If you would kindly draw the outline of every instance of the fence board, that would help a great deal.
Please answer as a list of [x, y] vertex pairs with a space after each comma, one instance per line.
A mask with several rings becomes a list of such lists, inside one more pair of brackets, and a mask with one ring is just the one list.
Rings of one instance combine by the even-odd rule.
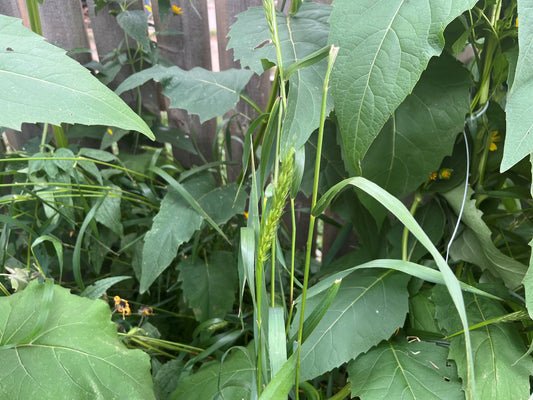
[[[166, 29], [182, 32], [178, 35], [157, 35], [158, 46], [161, 56], [165, 57], [181, 68], [187, 70], [197, 67], [211, 69], [211, 55], [207, 0], [194, 0], [194, 6], [198, 12], [187, 2], [181, 2], [183, 14], [179, 15], [170, 14], [165, 21], [154, 20], [156, 31], [160, 32]], [[207, 160], [213, 161], [212, 146], [215, 138], [216, 122], [213, 120], [200, 124], [198, 116], [189, 116], [184, 110], [173, 109], [168, 110], [169, 124], [176, 126], [188, 133], [195, 136], [200, 150]], [[175, 154], [183, 165], [198, 164], [202, 160], [182, 151], [176, 151]]]

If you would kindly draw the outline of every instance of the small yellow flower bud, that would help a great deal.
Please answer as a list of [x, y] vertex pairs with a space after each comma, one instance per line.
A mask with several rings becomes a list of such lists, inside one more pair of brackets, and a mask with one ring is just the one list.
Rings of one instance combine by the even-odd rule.
[[179, 14], [183, 14], [183, 12], [181, 8], [182, 7], [177, 7], [176, 5], [172, 5], [172, 12], [177, 15]]

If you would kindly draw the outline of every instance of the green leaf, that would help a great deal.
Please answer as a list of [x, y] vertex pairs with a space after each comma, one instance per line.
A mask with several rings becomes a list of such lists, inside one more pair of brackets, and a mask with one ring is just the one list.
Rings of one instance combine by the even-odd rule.
[[212, 318], [224, 318], [225, 314], [232, 309], [234, 301], [237, 284], [237, 268], [236, 261], [231, 252], [216, 251], [206, 260], [199, 258], [193, 259], [190, 257], [181, 261], [178, 266], [179, 274], [179, 278], [184, 296], [189, 306], [194, 312], [197, 321], [202, 322]]
[[331, 77], [331, 89], [348, 163], [356, 171], [361, 171], [360, 163], [375, 138], [392, 113], [412, 90], [431, 57], [440, 54], [444, 46], [443, 31], [447, 24], [464, 11], [474, 6], [476, 0], [454, 0], [447, 2], [429, 2], [422, 0], [377, 0], [336, 0], [330, 19], [331, 28], [329, 42], [341, 48]]
[[[119, 196], [113, 195], [116, 192], [109, 191], [102, 204], [97, 210], [95, 216], [95, 220], [108, 228], [121, 238], [123, 237], [123, 227], [121, 221], [121, 199]], [[109, 184], [109, 187], [117, 189], [121, 189], [118, 186]]]
[[208, 215], [210, 219], [210, 224], [217, 226], [226, 222], [235, 215], [243, 212], [246, 199], [244, 192], [237, 197], [238, 185], [232, 184], [219, 187], [210, 174], [202, 174], [192, 178], [181, 184], [182, 188], [187, 191], [194, 200], [198, 208], [204, 210], [202, 214], [192, 208], [189, 202], [170, 184], [161, 204], [159, 213], [155, 217], [151, 230], [146, 234], [142, 260], [142, 271], [140, 289], [141, 293], [147, 290], [153, 282], [170, 264], [175, 257], [182, 243], [188, 241], [196, 230], [200, 229], [202, 222]]
[[118, 283], [124, 280], [131, 279], [131, 276], [115, 276], [113, 277], [101, 279], [97, 281], [93, 284], [86, 287], [84, 291], [80, 295], [81, 297], [85, 297], [92, 300], [99, 299], [109, 288]]
[[88, 70], [66, 55], [65, 51], [45, 42], [43, 38], [23, 27], [20, 20], [2, 15], [0, 15], [0, 109], [0, 126], [20, 130], [22, 123], [46, 122], [58, 125], [62, 123], [79, 123], [89, 125], [109, 125], [138, 131], [153, 139], [154, 136], [144, 121], [136, 114], [115, 94], [96, 79]]
[[351, 395], [366, 400], [399, 399], [449, 400], [453, 399], [462, 400], [464, 396], [455, 366], [449, 365], [447, 361], [448, 352], [446, 348], [432, 343], [415, 341], [410, 343], [403, 339], [382, 343], [365, 354], [360, 356], [348, 365], [348, 379], [351, 383]]
[[170, 99], [170, 107], [184, 109], [191, 114], [197, 114], [202, 123], [212, 118], [224, 115], [228, 111], [234, 108], [239, 100], [239, 96], [252, 76], [252, 71], [241, 69], [234, 69], [218, 72], [214, 72], [197, 67], [187, 71], [176, 66], [168, 67], [157, 65], [132, 75], [122, 82], [116, 90], [117, 95], [137, 87], [152, 79], [159, 82], [163, 85], [162, 93]]
[[[0, 397], [8, 399], [87, 399], [106, 398], [155, 399], [152, 388], [149, 355], [139, 350], [129, 350], [118, 340], [116, 326], [112, 321], [109, 306], [101, 300], [90, 300], [70, 294], [69, 290], [54, 285], [48, 294], [46, 286], [33, 281], [26, 289], [11, 296], [0, 298], [0, 357], [2, 364], [0, 371]], [[46, 315], [41, 320], [40, 315]]]
[[533, 114], [531, 110], [533, 106], [533, 72], [531, 68], [533, 61], [533, 44], [531, 40], [533, 33], [533, 16], [531, 12], [531, 0], [517, 0], [519, 22], [518, 31], [518, 44], [519, 50], [518, 59], [514, 73], [511, 68], [509, 74], [514, 76], [513, 81], [508, 93], [508, 100], [506, 106], [506, 119], [507, 123], [503, 157], [500, 169], [505, 172], [527, 155], [533, 152], [533, 137], [530, 132], [533, 127]]
[[[403, 324], [408, 308], [408, 299], [407, 284], [409, 277], [390, 270], [365, 270], [358, 271], [343, 279], [339, 290], [329, 309], [303, 345], [301, 350], [300, 375], [300, 380], [309, 380], [335, 368], [365, 352], [383, 340], [388, 338]], [[314, 296], [306, 300], [306, 314], [310, 315], [314, 309], [320, 302], [321, 296]], [[296, 316], [295, 321], [300, 317]]]
[[[317, 203], [311, 213], [316, 216], [323, 212], [337, 194], [348, 185], [352, 185], [370, 195], [384, 206], [398, 218], [430, 253], [434, 259], [440, 271], [451, 296], [465, 330], [468, 329], [468, 322], [463, 300], [460, 283], [438, 250], [407, 209], [402, 202], [378, 186], [362, 177], [353, 177], [345, 180], [332, 187]], [[470, 398], [475, 397], [474, 364], [470, 338], [468, 331], [465, 335], [466, 340], [465, 344], [468, 367], [468, 372], [466, 389], [467, 397]]]
[[159, 212], [154, 218], [152, 228], [146, 233], [142, 259], [142, 269], [139, 292], [144, 293], [155, 280], [169, 265], [176, 256], [178, 248], [183, 242], [188, 241], [196, 230], [200, 228], [203, 219], [195, 210], [191, 209], [186, 201], [173, 189], [169, 188], [168, 192], [162, 200]]
[[[476, 264], [482, 269], [487, 269], [496, 276], [500, 277], [507, 286], [514, 288], [520, 285], [527, 271], [527, 267], [518, 261], [502, 253], [493, 243], [491, 230], [482, 219], [483, 213], [475, 206], [476, 200], [469, 200], [474, 192], [469, 188], [466, 201], [463, 212], [462, 221], [469, 229], [465, 230], [462, 235], [451, 247], [451, 254], [454, 259], [458, 259]], [[464, 187], [457, 187], [450, 191], [442, 194], [457, 214], [459, 212], [463, 199]]]
[[124, 11], [119, 14], [116, 19], [120, 27], [132, 38], [141, 44], [143, 48], [147, 51], [150, 49], [150, 42], [148, 38], [148, 25], [147, 16], [143, 10], [134, 10], [132, 11]]
[[287, 359], [287, 347], [285, 331], [284, 309], [280, 307], [269, 307], [268, 328], [268, 356], [270, 363], [270, 367], [271, 375], [274, 376], [283, 366]]
[[169, 398], [171, 400], [183, 400], [214, 399], [217, 394], [223, 399], [248, 399], [254, 391], [256, 369], [253, 356], [246, 349], [236, 348], [232, 353], [221, 365], [218, 361], [206, 364], [196, 373], [185, 378], [180, 382], [177, 388]]
[[[529, 377], [533, 372], [533, 361], [530, 356], [514, 364], [526, 350], [525, 346], [518, 332], [512, 323], [500, 323], [483, 326], [470, 332], [475, 358], [475, 374], [479, 399], [528, 399], [530, 391]], [[506, 314], [506, 310], [499, 302], [472, 294], [465, 293], [465, 304], [469, 320], [472, 325]], [[442, 286], [436, 286], [433, 291], [432, 298], [436, 306], [436, 319], [440, 325], [448, 334], [452, 334], [462, 329], [462, 325], [453, 311], [449, 297], [445, 290]], [[450, 353], [448, 357], [456, 361], [459, 376], [464, 380], [466, 376], [466, 362], [464, 352], [464, 334], [450, 338]]]
[[363, 175], [396, 196], [401, 198], [413, 191], [421, 184], [428, 180], [430, 173], [438, 169], [444, 157], [451, 154], [457, 134], [463, 129], [465, 115], [469, 112], [469, 97], [470, 81], [464, 68], [455, 60], [445, 55], [431, 61], [413, 91], [392, 115], [368, 150], [361, 164]]
[[[323, 60], [292, 73], [289, 82], [289, 88], [286, 113], [281, 135], [282, 153], [282, 158], [287, 155], [291, 146], [297, 149], [303, 145], [319, 124], [323, 84], [327, 68], [327, 60]], [[284, 68], [288, 68], [295, 63], [324, 48], [327, 44], [327, 38], [329, 31], [328, 19], [331, 11], [331, 6], [307, 2], [302, 4], [295, 16], [288, 16], [278, 11], [277, 15], [278, 29]], [[270, 41], [270, 32], [263, 7], [250, 7], [248, 10], [238, 15], [237, 20], [230, 29], [228, 47], [234, 50], [234, 58], [240, 61], [243, 67], [247, 67], [259, 74], [263, 72], [261, 60], [265, 59], [273, 63], [278, 62], [274, 46]], [[333, 105], [332, 99], [328, 98], [326, 114], [332, 109]]]

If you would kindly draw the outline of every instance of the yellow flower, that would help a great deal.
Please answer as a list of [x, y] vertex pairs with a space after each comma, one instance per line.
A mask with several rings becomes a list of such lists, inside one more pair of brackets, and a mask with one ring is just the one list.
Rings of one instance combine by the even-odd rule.
[[150, 5], [144, 5], [144, 7], [150, 12], [148, 13], [152, 13], [152, 9]]
[[249, 216], [249, 213], [248, 212], [244, 212], [244, 216], [245, 216], [247, 220]]
[[172, 5], [172, 12], [177, 15], [179, 14], [183, 14], [183, 12], [181, 8], [182, 7], [177, 7], [176, 5]]
[[115, 308], [115, 310], [121, 313], [122, 313], [124, 320], [126, 315], [130, 315], [131, 314], [131, 310], [128, 301], [120, 298], [119, 296], [114, 296]]
[[434, 171], [430, 174], [429, 179], [434, 181], [436, 180], [438, 176], [438, 172], [436, 171]]
[[449, 179], [451, 175], [452, 171], [451, 169], [447, 169], [445, 168], [440, 171], [440, 175], [441, 179]]
[[498, 147], [497, 147], [496, 143], [501, 141], [501, 136], [500, 138], [499, 133], [496, 129], [496, 131], [493, 131], [491, 135], [491, 140], [489, 148], [490, 151], [496, 151]]
[[113, 131], [109, 128], [108, 127], [107, 132], [108, 134], [113, 135]]

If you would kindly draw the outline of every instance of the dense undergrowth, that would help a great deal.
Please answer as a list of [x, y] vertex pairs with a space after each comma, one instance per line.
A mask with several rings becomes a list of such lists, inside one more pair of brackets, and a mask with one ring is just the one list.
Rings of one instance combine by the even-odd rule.
[[[272, 0], [264, 0], [264, 6], [248, 8], [231, 28], [229, 46], [244, 69], [213, 72], [197, 68], [187, 72], [159, 57], [148, 33], [147, 12], [129, 10], [130, 2], [120, 1], [119, 25], [137, 42], [119, 49], [105, 63], [89, 66], [97, 77], [9, 17], [0, 16], [0, 81], [1, 127], [19, 129], [22, 122], [38, 123], [44, 134], [2, 157], [0, 256], [3, 264], [0, 286], [0, 393], [2, 398], [255, 399], [322, 398], [525, 399], [530, 395], [531, 354], [531, 239], [533, 234], [530, 166], [533, 86], [530, 47], [533, 17], [527, 13], [528, 1], [457, 0], [452, 2], [335, 0], [332, 6], [293, 0], [287, 15], [280, 12]], [[184, 109], [204, 121], [218, 117], [217, 161], [183, 167], [175, 149], [200, 157], [194, 135], [169, 126], [164, 114], [135, 113], [104, 85], [121, 64], [140, 65], [144, 68], [133, 73], [115, 90], [118, 95], [153, 80], [160, 82], [172, 108]], [[222, 119], [242, 99], [258, 112], [241, 131], [242, 158], [231, 157], [230, 118]], [[268, 104], [264, 111], [243, 93], [249, 78], [268, 69], [274, 78]], [[167, 18], [180, 17], [174, 6], [159, 2]], [[309, 198], [305, 209], [295, 209], [297, 195]], [[296, 212], [303, 213], [309, 223], [296, 225]], [[322, 240], [333, 227], [338, 234], [326, 243]], [[296, 234], [307, 237], [304, 247], [296, 245]], [[46, 135], [52, 123], [55, 136]]]

